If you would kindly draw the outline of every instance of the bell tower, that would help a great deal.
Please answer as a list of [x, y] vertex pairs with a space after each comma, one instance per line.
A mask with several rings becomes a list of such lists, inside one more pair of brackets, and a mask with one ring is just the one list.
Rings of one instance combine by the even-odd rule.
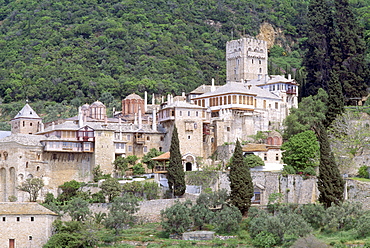
[[267, 63], [268, 59], [267, 48], [267, 42], [265, 41], [252, 38], [247, 38], [243, 37], [243, 38], [236, 40], [229, 41], [226, 45], [226, 56], [227, 74], [226, 81], [233, 81], [240, 82], [243, 80], [248, 80], [257, 79], [263, 75], [267, 75]]
[[37, 114], [30, 106], [27, 102], [26, 104], [22, 109], [11, 121], [11, 130], [12, 134], [19, 134], [17, 133], [26, 134], [34, 134], [40, 131], [41, 131], [42, 125], [43, 125], [42, 120]]

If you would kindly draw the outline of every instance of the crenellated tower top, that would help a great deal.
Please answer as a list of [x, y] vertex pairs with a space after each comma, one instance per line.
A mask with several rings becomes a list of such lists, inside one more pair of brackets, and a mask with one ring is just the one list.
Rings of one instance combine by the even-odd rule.
[[235, 81], [240, 82], [244, 80], [248, 80], [257, 79], [259, 75], [263, 75], [267, 74], [267, 63], [268, 59], [267, 50], [267, 42], [253, 38], [248, 38], [244, 37], [240, 39], [227, 42], [226, 47], [227, 78], [227, 81]]

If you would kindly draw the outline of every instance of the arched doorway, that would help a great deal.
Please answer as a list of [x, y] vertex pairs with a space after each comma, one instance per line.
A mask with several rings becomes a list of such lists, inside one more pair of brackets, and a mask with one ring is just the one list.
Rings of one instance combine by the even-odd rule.
[[186, 172], [187, 171], [192, 171], [192, 163], [191, 162], [187, 162], [185, 165]]

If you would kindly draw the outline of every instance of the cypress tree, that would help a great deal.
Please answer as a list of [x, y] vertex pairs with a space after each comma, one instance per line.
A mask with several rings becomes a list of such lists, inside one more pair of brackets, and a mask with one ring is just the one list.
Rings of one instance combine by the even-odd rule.
[[344, 181], [341, 176], [333, 154], [331, 151], [326, 129], [323, 124], [319, 124], [316, 132], [320, 145], [320, 163], [318, 181], [318, 188], [320, 192], [319, 201], [324, 204], [326, 208], [330, 207], [333, 203], [338, 205], [343, 201], [344, 185]]
[[244, 216], [247, 213], [250, 207], [251, 203], [251, 198], [253, 197], [254, 191], [253, 184], [249, 168], [245, 162], [243, 157], [242, 150], [239, 140], [237, 140], [236, 145], [230, 164], [230, 173], [229, 175], [231, 192], [230, 197], [231, 203], [239, 209]]
[[185, 175], [182, 163], [182, 157], [180, 151], [179, 143], [178, 134], [176, 126], [174, 126], [174, 129], [172, 134], [170, 150], [170, 155], [169, 166], [167, 170], [167, 177], [170, 190], [173, 192], [174, 196], [180, 196], [184, 194], [185, 192], [186, 187], [185, 180]]
[[366, 46], [363, 36], [363, 29], [358, 23], [352, 9], [349, 5], [348, 0], [334, 0], [335, 8], [335, 15], [338, 43], [340, 51], [340, 65], [338, 78], [340, 78], [342, 84], [344, 97], [347, 103], [351, 102], [351, 98], [358, 98], [366, 95], [367, 82], [366, 78], [369, 72], [365, 62]]
[[325, 0], [310, 0], [309, 10], [307, 16], [307, 20], [306, 33], [307, 39], [304, 45], [306, 52], [304, 57], [303, 64], [305, 66], [307, 74], [305, 83], [302, 87], [301, 92], [301, 97], [306, 97], [312, 95], [316, 95], [319, 88], [323, 88], [327, 92], [327, 83], [329, 82], [331, 69], [330, 44], [334, 29], [334, 23], [331, 9]]

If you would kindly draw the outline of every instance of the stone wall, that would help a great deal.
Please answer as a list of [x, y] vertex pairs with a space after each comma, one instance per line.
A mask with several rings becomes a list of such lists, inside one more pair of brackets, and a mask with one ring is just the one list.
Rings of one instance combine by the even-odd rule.
[[370, 183], [368, 182], [363, 182], [355, 180], [350, 179], [346, 179], [345, 195], [345, 199], [349, 201], [362, 203], [364, 208], [366, 209], [370, 209]]
[[[144, 201], [139, 201], [139, 211], [134, 215], [138, 216], [138, 221], [142, 223], [155, 222], [160, 222], [160, 214], [161, 210], [165, 210], [165, 209], [174, 205], [176, 201], [184, 202], [188, 199], [194, 202], [197, 196], [186, 194], [184, 198], [174, 199], [163, 199]], [[95, 213], [101, 212], [104, 213], [108, 213], [108, 209], [109, 203], [96, 203], [90, 205], [90, 210]]]
[[[317, 181], [316, 177], [311, 177], [305, 178], [299, 175], [288, 175], [287, 177], [283, 177], [280, 173], [264, 172], [252, 172], [251, 174], [255, 188], [260, 189], [261, 193], [261, 205], [267, 205], [269, 195], [273, 193], [283, 193], [283, 202], [287, 203], [304, 204], [317, 202], [319, 193], [317, 186]], [[136, 213], [139, 222], [143, 223], [152, 222], [160, 222], [160, 212], [165, 209], [174, 205], [177, 200], [183, 202], [188, 199], [194, 203], [198, 195], [185, 194], [184, 198], [174, 199], [163, 199], [138, 202], [140, 210]], [[370, 209], [370, 183], [347, 179], [346, 181], [345, 200], [352, 201], [361, 202], [365, 209]], [[230, 191], [228, 173], [220, 172], [218, 182], [211, 186], [213, 191], [223, 189]], [[108, 203], [98, 203], [94, 204], [91, 204], [90, 209], [97, 214], [99, 212], [108, 213]]]
[[[255, 191], [261, 191], [261, 205], [266, 205], [268, 202], [268, 198], [270, 194], [275, 193], [282, 193], [284, 197], [282, 202], [291, 203], [304, 204], [308, 203], [317, 202], [319, 192], [318, 191], [316, 181], [316, 177], [303, 177], [299, 175], [288, 175], [287, 177], [283, 177], [281, 173], [267, 172], [260, 172], [256, 171], [251, 173], [253, 183], [255, 187]], [[224, 189], [230, 192], [230, 185], [228, 176], [228, 172], [219, 173], [219, 178], [217, 182], [211, 187], [213, 191]]]

